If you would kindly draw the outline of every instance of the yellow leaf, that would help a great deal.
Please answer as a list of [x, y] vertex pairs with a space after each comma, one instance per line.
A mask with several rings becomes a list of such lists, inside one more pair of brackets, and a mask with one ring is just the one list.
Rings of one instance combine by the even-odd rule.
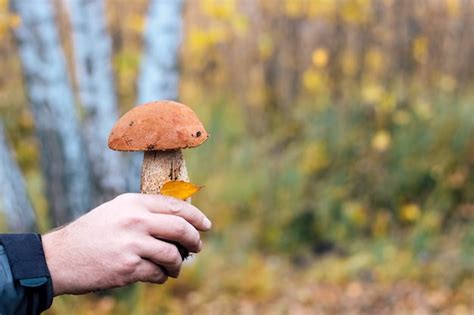
[[321, 142], [313, 142], [308, 145], [305, 149], [303, 153], [302, 158], [300, 165], [302, 170], [304, 174], [316, 173], [326, 168], [330, 163], [330, 157], [326, 147], [325, 143]]
[[372, 223], [372, 231], [375, 236], [383, 236], [387, 234], [390, 226], [390, 214], [387, 210], [383, 209], [379, 209]]
[[316, 92], [324, 88], [327, 83], [325, 77], [321, 72], [314, 69], [309, 69], [304, 72], [303, 77], [303, 84], [305, 88], [309, 91], [314, 92]]
[[459, 0], [445, 0], [445, 5], [450, 16], [458, 16], [461, 11], [461, 4]]
[[401, 207], [399, 215], [402, 220], [406, 222], [411, 223], [417, 220], [421, 215], [421, 211], [418, 205], [414, 203], [410, 203]]
[[368, 103], [376, 103], [380, 101], [384, 93], [384, 91], [383, 87], [377, 84], [369, 84], [365, 86], [364, 86], [361, 91], [363, 100]]
[[440, 88], [447, 92], [452, 92], [456, 87], [457, 82], [455, 78], [449, 75], [442, 75], [439, 81], [439, 84]]
[[190, 197], [200, 190], [203, 186], [198, 186], [188, 182], [182, 181], [167, 181], [163, 186], [160, 191], [161, 194], [164, 195], [173, 197], [184, 200]]
[[228, 0], [224, 1], [218, 0], [205, 0], [201, 2], [201, 10], [206, 14], [211, 17], [222, 20], [230, 20], [237, 10], [236, 9], [236, 5], [235, 0]]
[[425, 36], [421, 36], [414, 39], [413, 43], [413, 47], [412, 48], [414, 59], [421, 63], [425, 63], [427, 55], [429, 46], [428, 44], [428, 40]]
[[390, 133], [384, 130], [380, 130], [375, 133], [375, 134], [372, 139], [372, 147], [376, 150], [380, 152], [386, 151], [390, 145], [391, 141], [391, 138]]
[[317, 67], [323, 67], [327, 65], [329, 59], [329, 55], [327, 50], [323, 48], [318, 48], [313, 52], [312, 57], [313, 64]]
[[293, 17], [297, 17], [303, 14], [304, 12], [303, 3], [300, 1], [289, 0], [285, 1], [285, 7], [284, 5], [285, 12], [288, 16]]
[[370, 72], [374, 72], [375, 73], [379, 72], [383, 69], [385, 62], [384, 55], [382, 51], [378, 48], [376, 47], [372, 47], [371, 49], [370, 47], [365, 57], [365, 64]]
[[361, 226], [362, 226], [366, 223], [368, 218], [367, 214], [367, 210], [364, 206], [364, 205], [359, 202], [355, 201], [349, 201], [345, 203], [344, 202], [343, 209], [344, 211], [349, 220], [356, 225]]

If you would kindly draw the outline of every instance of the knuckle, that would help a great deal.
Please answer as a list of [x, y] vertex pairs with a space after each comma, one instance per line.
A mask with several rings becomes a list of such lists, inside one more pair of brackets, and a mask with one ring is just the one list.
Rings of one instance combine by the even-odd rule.
[[157, 266], [151, 276], [151, 277], [155, 283], [162, 284], [166, 281], [168, 277], [166, 273], [162, 270], [162, 268]]
[[175, 213], [179, 213], [183, 211], [183, 206], [181, 201], [175, 198], [169, 198], [168, 201], [170, 209], [171, 212]]
[[189, 228], [187, 232], [186, 237], [187, 244], [189, 244], [192, 248], [189, 249], [194, 251], [197, 250], [199, 246], [200, 236], [199, 232], [193, 228]]
[[129, 275], [134, 273], [137, 269], [139, 265], [140, 261], [140, 257], [138, 256], [129, 256], [125, 258], [124, 258], [121, 265], [121, 274], [124, 275]]
[[180, 236], [186, 234], [188, 230], [188, 224], [186, 220], [180, 217], [176, 217], [175, 228], [174, 226], [175, 232], [178, 236]]
[[163, 284], [167, 281], [168, 277], [167, 275], [160, 271], [159, 273], [158, 271], [155, 277], [155, 282], [158, 284]]
[[122, 226], [126, 227], [124, 228], [129, 228], [138, 226], [142, 226], [146, 224], [146, 220], [144, 216], [140, 214], [136, 213], [133, 213], [123, 216], [122, 221]]
[[170, 244], [166, 244], [168, 245], [164, 247], [163, 250], [164, 259], [170, 263], [171, 264], [180, 264], [181, 262], [181, 258], [180, 254], [178, 250], [175, 245]]
[[125, 250], [130, 253], [136, 253], [139, 251], [141, 244], [140, 242], [135, 239], [132, 238], [126, 241], [125, 242]]

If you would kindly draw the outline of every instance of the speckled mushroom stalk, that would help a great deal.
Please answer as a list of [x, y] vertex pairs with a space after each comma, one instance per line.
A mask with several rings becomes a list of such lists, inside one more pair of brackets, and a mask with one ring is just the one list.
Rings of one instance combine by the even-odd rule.
[[[157, 101], [135, 107], [121, 117], [112, 130], [108, 142], [110, 149], [124, 151], [144, 151], [144, 157], [141, 176], [141, 192], [147, 194], [158, 194], [164, 183], [171, 180], [189, 181], [187, 170], [181, 149], [196, 147], [206, 141], [209, 136], [194, 112], [188, 106], [172, 101]], [[189, 253], [180, 244], [176, 244], [183, 258], [187, 257]]]
[[160, 193], [160, 190], [164, 183], [171, 180], [180, 180], [188, 182], [189, 179], [184, 159], [180, 148], [175, 150], [157, 151], [148, 151], [144, 152], [144, 157], [142, 166], [141, 181], [141, 192], [147, 194], [156, 194]]

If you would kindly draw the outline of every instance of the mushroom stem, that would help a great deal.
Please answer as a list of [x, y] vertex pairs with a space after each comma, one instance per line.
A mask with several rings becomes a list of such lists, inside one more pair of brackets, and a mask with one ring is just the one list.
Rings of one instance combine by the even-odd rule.
[[147, 194], [156, 194], [160, 193], [160, 190], [164, 183], [171, 180], [178, 180], [189, 181], [186, 167], [181, 150], [177, 149], [178, 150], [156, 151], [146, 151], [145, 150], [141, 176], [141, 192]]
[[[144, 154], [141, 177], [141, 192], [145, 194], [159, 194], [164, 183], [171, 180], [178, 180], [189, 181], [189, 179], [184, 159], [181, 150], [177, 149], [178, 150], [156, 151], [145, 151]], [[189, 256], [189, 251], [179, 243], [169, 241], [173, 244], [176, 245], [183, 260]], [[190, 202], [190, 198], [186, 201]]]

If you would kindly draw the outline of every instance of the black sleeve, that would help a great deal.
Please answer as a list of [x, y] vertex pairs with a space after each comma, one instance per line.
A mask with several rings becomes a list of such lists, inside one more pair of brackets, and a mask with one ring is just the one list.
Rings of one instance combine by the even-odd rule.
[[[13, 314], [30, 315], [34, 315], [39, 314], [50, 307], [54, 296], [50, 274], [46, 262], [40, 234], [0, 234], [0, 244], [2, 245], [8, 259], [9, 265], [14, 286], [18, 295], [15, 300], [23, 301], [15, 309]], [[0, 304], [12, 302], [6, 298], [0, 297]]]

